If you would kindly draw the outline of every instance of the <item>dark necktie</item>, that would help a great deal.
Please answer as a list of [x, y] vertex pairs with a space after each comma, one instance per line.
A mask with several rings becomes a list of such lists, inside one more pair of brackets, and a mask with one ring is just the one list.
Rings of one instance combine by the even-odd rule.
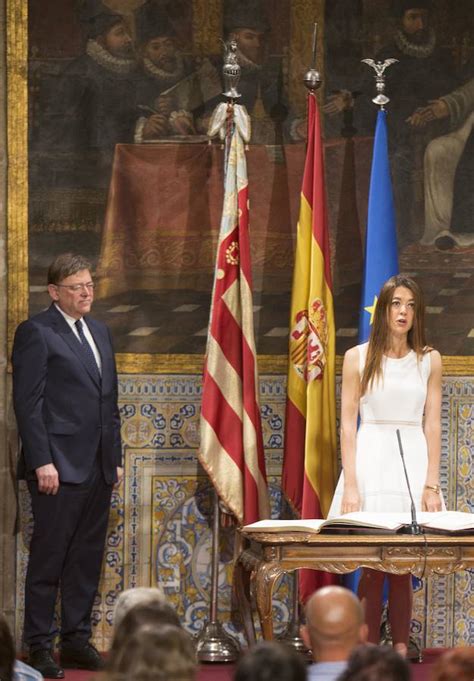
[[100, 372], [93, 352], [91, 347], [84, 334], [82, 320], [78, 319], [75, 323], [76, 329], [77, 329], [80, 341], [82, 354], [85, 361], [92, 374], [100, 381]]

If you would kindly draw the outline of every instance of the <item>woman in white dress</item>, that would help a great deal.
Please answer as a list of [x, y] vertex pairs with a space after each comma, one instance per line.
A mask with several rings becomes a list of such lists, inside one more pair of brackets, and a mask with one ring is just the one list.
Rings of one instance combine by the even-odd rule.
[[[342, 378], [341, 430], [342, 471], [328, 516], [358, 511], [410, 511], [410, 502], [396, 432], [399, 428], [409, 478], [417, 511], [439, 511], [443, 506], [439, 483], [441, 440], [441, 358], [438, 352], [426, 346], [424, 327], [424, 305], [421, 289], [411, 277], [397, 275], [388, 280], [382, 288], [376, 305], [369, 343], [352, 348], [345, 354]], [[393, 575], [389, 574], [389, 615], [394, 647], [403, 655], [407, 653], [412, 607], [411, 575]], [[359, 596], [364, 602], [370, 642], [379, 643], [383, 585], [386, 573], [364, 568], [359, 585]]]

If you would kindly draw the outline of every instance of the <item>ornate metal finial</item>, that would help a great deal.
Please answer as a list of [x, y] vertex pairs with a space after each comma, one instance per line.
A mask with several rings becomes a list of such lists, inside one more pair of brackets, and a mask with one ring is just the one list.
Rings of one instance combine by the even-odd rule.
[[383, 63], [380, 61], [376, 62], [372, 59], [363, 59], [362, 62], [365, 63], [374, 69], [375, 75], [377, 95], [371, 100], [376, 104], [380, 106], [383, 111], [384, 107], [390, 100], [385, 94], [385, 77], [384, 73], [387, 68], [394, 63], [398, 62], [398, 60], [394, 58], [388, 58]]
[[317, 23], [314, 23], [313, 33], [312, 48], [312, 57], [311, 68], [306, 72], [303, 80], [305, 87], [309, 90], [313, 92], [321, 86], [322, 80], [320, 74], [316, 69], [316, 57], [317, 35]]
[[241, 68], [238, 62], [237, 55], [237, 44], [235, 40], [232, 40], [225, 44], [225, 50], [224, 63], [222, 71], [224, 76], [225, 90], [223, 94], [227, 98], [235, 100], [241, 97], [241, 94], [237, 91], [237, 86], [240, 79], [241, 72]]

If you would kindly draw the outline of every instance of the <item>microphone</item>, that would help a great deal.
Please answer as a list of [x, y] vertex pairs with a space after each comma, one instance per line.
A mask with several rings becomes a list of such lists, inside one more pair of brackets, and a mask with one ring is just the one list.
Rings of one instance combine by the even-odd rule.
[[411, 524], [406, 526], [399, 531], [403, 534], [418, 535], [422, 535], [423, 531], [421, 527], [417, 521], [416, 511], [411, 489], [407, 470], [405, 462], [400, 433], [400, 429], [396, 429], [397, 436], [400, 454], [402, 462], [406, 480], [408, 490], [411, 502], [411, 516], [412, 520]]

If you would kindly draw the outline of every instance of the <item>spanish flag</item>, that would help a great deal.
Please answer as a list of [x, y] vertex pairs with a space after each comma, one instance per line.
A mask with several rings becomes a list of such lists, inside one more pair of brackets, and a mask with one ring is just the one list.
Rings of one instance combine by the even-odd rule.
[[[302, 186], [297, 236], [291, 307], [284, 457], [282, 480], [283, 491], [301, 518], [320, 518], [326, 516], [333, 496], [337, 473], [336, 415], [335, 398], [335, 332], [329, 240], [326, 211], [323, 156], [319, 113], [315, 96], [312, 92], [308, 96], [308, 142]], [[335, 581], [332, 575], [304, 572], [300, 585], [301, 596], [304, 601], [317, 586]]]

